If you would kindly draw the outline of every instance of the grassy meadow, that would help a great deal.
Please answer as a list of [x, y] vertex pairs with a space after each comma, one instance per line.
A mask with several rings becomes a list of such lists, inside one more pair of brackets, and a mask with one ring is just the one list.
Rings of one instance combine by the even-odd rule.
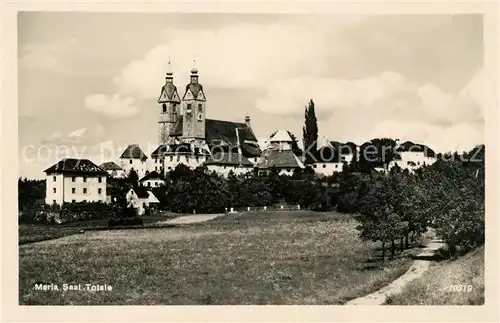
[[[403, 274], [412, 263], [409, 254], [382, 265], [373, 259], [377, 244], [360, 242], [353, 218], [345, 214], [299, 211], [291, 212], [242, 213], [223, 216], [208, 222], [161, 229], [91, 231], [54, 240], [19, 245], [19, 304], [79, 305], [100, 304], [136, 305], [173, 304], [182, 305], [234, 304], [342, 304], [349, 300], [377, 290]], [[94, 283], [111, 285], [114, 290], [97, 292], [81, 291], [44, 291], [34, 290], [35, 283], [56, 284], [79, 284]]]
[[[386, 303], [393, 305], [483, 305], [485, 288], [484, 281], [484, 246], [454, 260], [449, 260], [438, 263], [432, 267], [418, 279], [409, 283], [404, 289], [402, 293], [389, 298]], [[458, 285], [471, 286], [470, 291], [465, 287], [463, 291], [449, 290], [452, 285]]]

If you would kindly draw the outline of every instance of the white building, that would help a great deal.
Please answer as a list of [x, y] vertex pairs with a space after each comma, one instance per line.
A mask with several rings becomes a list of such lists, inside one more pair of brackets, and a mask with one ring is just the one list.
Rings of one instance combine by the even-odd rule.
[[126, 194], [126, 200], [128, 205], [133, 207], [137, 209], [138, 215], [144, 215], [145, 211], [145, 208], [152, 207], [159, 204], [158, 198], [150, 191], [143, 187], [136, 187], [130, 189]]
[[142, 150], [137, 144], [130, 144], [125, 150], [122, 154], [119, 159], [119, 165], [126, 175], [128, 175], [132, 169], [137, 173], [139, 178], [145, 176], [148, 169], [147, 158], [146, 154]]
[[329, 176], [335, 172], [339, 173], [342, 172], [344, 165], [349, 165], [351, 162], [358, 147], [353, 143], [343, 143], [332, 141], [327, 141], [323, 140], [319, 146], [315, 155], [315, 161], [312, 166], [315, 172], [320, 175]]
[[164, 186], [166, 183], [163, 176], [158, 173], [159, 172], [153, 171], [152, 172], [148, 172], [145, 176], [140, 179], [139, 180], [139, 185], [145, 187], [149, 188], [152, 187], [157, 187]]
[[416, 144], [408, 141], [397, 147], [396, 154], [396, 158], [389, 163], [388, 168], [389, 170], [397, 165], [402, 169], [406, 169], [412, 172], [419, 168], [429, 165], [433, 164], [437, 160], [435, 152], [427, 146], [420, 144]]
[[77, 159], [67, 158], [62, 160], [45, 170], [46, 176], [46, 195], [45, 202], [48, 204], [55, 204], [62, 205], [63, 203], [86, 202], [106, 202], [106, 180], [107, 172], [87, 159]]
[[102, 164], [99, 167], [107, 172], [109, 176], [116, 178], [122, 178], [127, 176], [127, 175], [123, 169], [115, 163], [113, 162], [106, 162]]
[[214, 171], [217, 173], [227, 177], [228, 174], [232, 171], [236, 175], [252, 172], [254, 168], [254, 164], [247, 158], [237, 152], [214, 152], [209, 158], [205, 164], [209, 171]]

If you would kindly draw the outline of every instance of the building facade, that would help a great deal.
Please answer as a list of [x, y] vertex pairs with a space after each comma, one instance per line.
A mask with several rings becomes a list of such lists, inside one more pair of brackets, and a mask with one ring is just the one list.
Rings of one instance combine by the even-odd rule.
[[68, 158], [62, 160], [45, 170], [46, 176], [46, 196], [45, 200], [46, 204], [54, 204], [61, 205], [64, 203], [87, 202], [106, 202], [106, 180], [107, 172], [87, 159], [74, 159]]

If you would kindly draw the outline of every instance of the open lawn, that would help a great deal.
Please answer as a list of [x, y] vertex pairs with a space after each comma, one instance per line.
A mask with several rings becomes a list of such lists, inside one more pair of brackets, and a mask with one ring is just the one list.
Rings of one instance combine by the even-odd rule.
[[[96, 219], [94, 220], [80, 221], [61, 224], [19, 224], [18, 233], [19, 231], [19, 238], [18, 240], [20, 245], [24, 244], [60, 238], [66, 236], [76, 234], [83, 230], [107, 227], [107, 219]], [[180, 214], [168, 213], [161, 213], [150, 216], [143, 217], [144, 226], [152, 225], [158, 222], [168, 220], [178, 216]]]
[[[382, 267], [378, 262], [368, 261], [373, 255], [375, 244], [360, 242], [353, 218], [343, 214], [300, 211], [232, 214], [217, 218], [209, 222], [162, 229], [94, 231], [53, 240], [19, 246], [20, 304], [71, 304], [76, 305], [99, 304], [115, 304], [138, 305], [163, 304], [339, 304], [377, 290], [403, 274], [411, 263], [410, 258], [401, 258], [387, 263]], [[62, 291], [63, 283], [74, 284], [96, 283], [112, 285], [112, 291]], [[34, 291], [35, 283], [57, 284], [60, 291]]]
[[[435, 265], [431, 268], [419, 278], [411, 282], [406, 286], [401, 294], [390, 297], [385, 303], [395, 305], [484, 305], [484, 246], [455, 260], [447, 260]], [[463, 285], [463, 290], [453, 290], [453, 286]]]

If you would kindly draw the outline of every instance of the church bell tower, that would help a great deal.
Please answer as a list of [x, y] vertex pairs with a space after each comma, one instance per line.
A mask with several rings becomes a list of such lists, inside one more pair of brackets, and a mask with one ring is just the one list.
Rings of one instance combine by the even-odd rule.
[[181, 102], [176, 87], [173, 83], [173, 74], [170, 68], [170, 61], [169, 63], [169, 69], [166, 75], [166, 80], [165, 85], [162, 86], [160, 95], [158, 102], [160, 106], [160, 110], [158, 122], [158, 144], [163, 145], [168, 144], [169, 140], [169, 135], [178, 118], [180, 105]]
[[183, 123], [182, 140], [185, 142], [203, 144], [205, 140], [205, 130], [206, 108], [206, 98], [203, 90], [203, 86], [198, 82], [198, 71], [194, 66], [191, 72], [190, 83], [186, 86], [186, 90], [182, 100], [182, 111]]

